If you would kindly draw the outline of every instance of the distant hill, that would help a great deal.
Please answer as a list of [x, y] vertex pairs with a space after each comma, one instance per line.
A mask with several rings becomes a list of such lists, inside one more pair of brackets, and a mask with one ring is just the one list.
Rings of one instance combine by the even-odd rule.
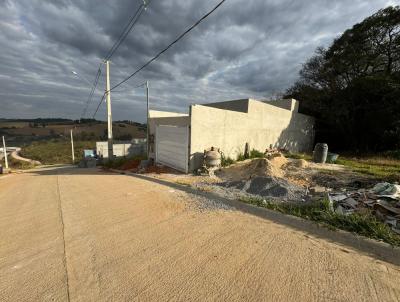
[[[70, 130], [73, 129], [75, 140], [92, 141], [107, 140], [107, 122], [92, 119], [74, 120], [59, 118], [38, 118], [36, 119], [0, 119], [0, 135], [5, 135], [9, 143], [18, 146], [28, 144], [34, 141], [39, 141], [55, 139], [61, 140], [65, 139], [68, 140], [70, 136]], [[125, 121], [117, 121], [113, 122], [113, 134], [115, 140], [128, 141], [134, 138], [146, 138], [146, 124], [143, 124], [131, 121], [123, 120]]]
[[73, 120], [62, 118], [44, 118], [26, 119], [12, 119], [0, 118], [0, 123], [5, 122], [35, 122], [54, 123], [58, 123], [73, 122]]

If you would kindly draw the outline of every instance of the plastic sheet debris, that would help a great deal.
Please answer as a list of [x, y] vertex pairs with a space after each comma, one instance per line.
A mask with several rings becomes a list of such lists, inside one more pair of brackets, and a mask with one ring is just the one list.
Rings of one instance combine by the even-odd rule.
[[379, 183], [374, 186], [371, 191], [377, 195], [377, 196], [390, 198], [400, 200], [400, 185], [387, 183], [388, 182], [383, 182], [385, 183]]
[[327, 194], [330, 202], [331, 208], [335, 212], [342, 215], [349, 215], [355, 213], [371, 213], [380, 220], [389, 226], [395, 233], [400, 234], [400, 186], [396, 184], [384, 183], [379, 183], [369, 190], [361, 189], [357, 191], [342, 192], [333, 192]]

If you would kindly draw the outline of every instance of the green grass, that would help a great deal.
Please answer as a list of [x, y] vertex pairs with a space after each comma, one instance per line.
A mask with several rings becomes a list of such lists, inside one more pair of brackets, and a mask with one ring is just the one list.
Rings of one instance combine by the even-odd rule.
[[[72, 163], [71, 146], [70, 141], [59, 140], [50, 140], [52, 141], [40, 142], [34, 142], [27, 146], [22, 148], [21, 152], [21, 156], [31, 159], [40, 161], [43, 164], [67, 164]], [[95, 141], [78, 141], [74, 142], [75, 156], [75, 163], [78, 163], [82, 158], [84, 149], [95, 149]]]
[[222, 153], [221, 160], [221, 165], [222, 167], [226, 167], [235, 163], [235, 159], [234, 161], [233, 159], [229, 157], [225, 157]]
[[255, 149], [253, 149], [250, 151], [249, 158], [262, 158], [264, 157], [264, 153]]
[[334, 212], [329, 209], [329, 202], [326, 200], [302, 205], [283, 203], [278, 203], [264, 200], [260, 198], [247, 198], [241, 198], [240, 201], [280, 212], [284, 214], [292, 215], [323, 224], [324, 225], [331, 229], [339, 229], [351, 232], [370, 238], [381, 240], [394, 246], [400, 246], [400, 237], [391, 231], [389, 227], [381, 222], [374, 216], [370, 213], [364, 214], [341, 215]]
[[359, 173], [371, 176], [373, 177], [391, 182], [400, 182], [400, 160], [397, 159], [379, 156], [367, 157], [360, 158], [343, 156], [345, 157], [339, 157], [337, 163], [348, 167], [353, 171]]
[[303, 159], [308, 161], [312, 160], [312, 155], [304, 153], [292, 153], [288, 152], [284, 154], [286, 156], [284, 157], [295, 159]]
[[[400, 151], [388, 151], [378, 155], [366, 155], [362, 156], [340, 155], [336, 163], [345, 166], [349, 168], [353, 171], [362, 174], [374, 177], [380, 180], [383, 180], [391, 182], [400, 182]], [[288, 158], [299, 159], [312, 160], [312, 155], [308, 154], [300, 153], [288, 153], [284, 155]]]
[[233, 159], [229, 157], [226, 157], [222, 155], [221, 159], [221, 163], [222, 167], [226, 167], [233, 164], [237, 162], [243, 161], [247, 159], [261, 158], [263, 158], [265, 154], [255, 149], [252, 149], [249, 154], [249, 157], [247, 158], [244, 155], [244, 153], [239, 153], [237, 156], [236, 160]]

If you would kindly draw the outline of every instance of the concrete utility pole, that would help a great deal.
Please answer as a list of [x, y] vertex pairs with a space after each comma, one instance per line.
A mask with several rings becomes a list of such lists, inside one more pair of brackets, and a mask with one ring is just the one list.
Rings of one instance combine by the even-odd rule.
[[3, 149], [5, 164], [6, 169], [8, 169], [8, 161], [6, 147], [5, 141], [5, 137], [3, 136], [2, 135], [3, 145]]
[[113, 159], [113, 142], [112, 125], [112, 121], [111, 102], [110, 81], [110, 75], [109, 60], [105, 61], [106, 67], [106, 96], [107, 106], [108, 126], [108, 159], [111, 160]]
[[149, 85], [147, 80], [146, 83], [146, 92], [147, 110], [147, 142], [147, 159], [149, 159], [149, 155], [150, 149], [149, 151], [150, 146], [149, 137], [150, 136], [149, 133]]
[[75, 161], [74, 150], [73, 133], [73, 129], [71, 129], [70, 132], [71, 140], [71, 144], [72, 158], [72, 162], [74, 165]]

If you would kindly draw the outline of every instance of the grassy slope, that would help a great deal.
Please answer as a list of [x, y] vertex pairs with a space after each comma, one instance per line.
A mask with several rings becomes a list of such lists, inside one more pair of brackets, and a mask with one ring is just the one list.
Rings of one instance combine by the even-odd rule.
[[400, 182], [400, 160], [391, 158], [377, 156], [361, 158], [350, 157], [346, 157], [339, 158], [337, 163], [344, 165], [350, 168], [355, 172], [368, 175], [384, 180], [391, 182]]
[[[28, 146], [22, 149], [21, 156], [39, 161], [43, 164], [65, 164], [72, 163], [71, 154], [71, 145], [69, 141], [57, 141], [53, 140], [48, 142], [35, 142]], [[76, 162], [80, 161], [82, 157], [83, 149], [95, 149], [95, 141], [78, 141], [74, 142], [75, 154], [75, 160]]]

